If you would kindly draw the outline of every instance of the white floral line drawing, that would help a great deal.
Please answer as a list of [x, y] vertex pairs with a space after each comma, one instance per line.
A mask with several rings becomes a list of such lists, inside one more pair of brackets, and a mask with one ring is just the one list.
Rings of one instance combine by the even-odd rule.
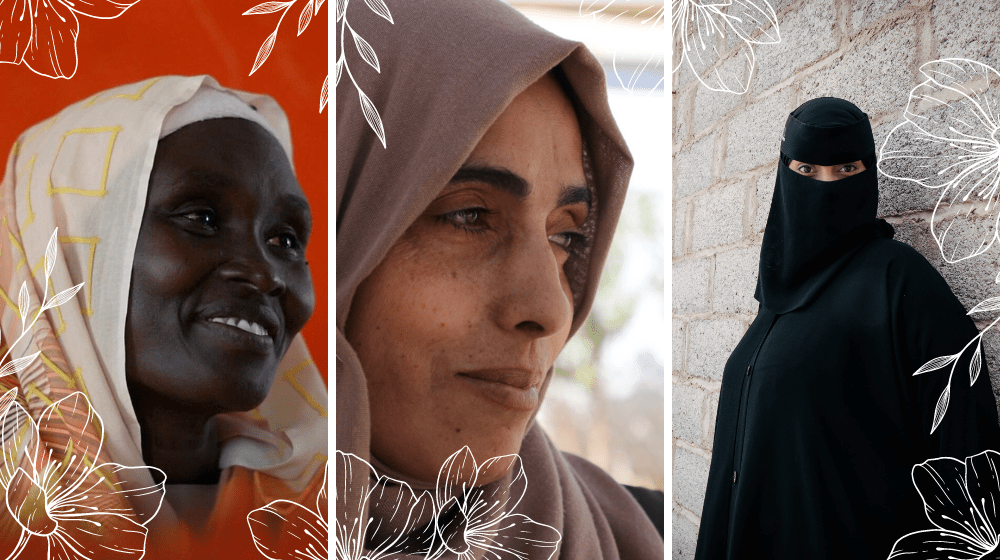
[[[249, 75], [253, 75], [264, 63], [270, 55], [275, 45], [278, 31], [284, 18], [297, 0], [290, 0], [286, 1], [267, 1], [257, 5], [246, 11], [241, 15], [256, 15], [269, 14], [282, 11], [274, 30], [265, 40], [259, 49]], [[301, 35], [308, 26], [314, 16], [318, 14], [320, 8], [326, 0], [308, 0], [299, 15], [297, 29], [297, 36]], [[321, 89], [319, 112], [323, 111], [328, 101], [328, 75]]]
[[[680, 48], [680, 55], [672, 71], [676, 73], [686, 64], [701, 84], [711, 90], [739, 95], [747, 93], [756, 62], [754, 45], [775, 44], [780, 43], [780, 33], [774, 9], [767, 0], [671, 0], [672, 24], [672, 37], [675, 53]], [[722, 55], [718, 47], [719, 40], [725, 38], [727, 28], [748, 45], [744, 55], [748, 65], [744, 77], [723, 75], [721, 67], [716, 67], [707, 78], [702, 76], [703, 72], [714, 65]], [[760, 30], [758, 38], [753, 36]]]
[[[505, 455], [478, 464], [467, 446], [449, 456], [440, 469], [433, 494], [428, 491], [417, 493], [406, 483], [378, 475], [370, 464], [353, 454], [336, 451], [338, 480], [334, 490], [337, 520], [335, 526], [334, 544], [337, 560], [375, 560], [402, 553], [419, 555], [432, 560], [444, 557], [471, 560], [476, 558], [523, 559], [541, 553], [540, 557], [552, 558], [562, 537], [555, 528], [534, 521], [522, 514], [513, 513], [526, 492], [527, 480], [519, 455]], [[476, 482], [488, 472], [508, 472], [509, 484], [487, 484], [479, 487]], [[365, 514], [375, 510], [382, 512], [391, 511], [391, 523], [384, 523]]]
[[[945, 261], [954, 263], [973, 258], [987, 251], [998, 237], [999, 211], [995, 218], [982, 221], [975, 220], [976, 203], [984, 203], [987, 216], [996, 211], [1000, 197], [1000, 116], [997, 112], [997, 102], [990, 91], [991, 82], [1000, 79], [1000, 73], [987, 65], [967, 59], [951, 58], [930, 61], [920, 66], [920, 71], [927, 79], [911, 90], [904, 114], [904, 121], [893, 128], [880, 148], [878, 162], [879, 171], [890, 178], [914, 182], [924, 187], [942, 190], [931, 216], [931, 232]], [[974, 344], [975, 348], [969, 365], [970, 386], [976, 381], [982, 368], [981, 341], [984, 334], [1000, 322], [999, 316], [957, 353], [932, 359], [915, 371], [917, 375], [951, 366], [948, 382], [936, 404], [931, 429], [932, 434], [943, 419], [950, 403], [952, 377], [960, 357]], [[969, 314], [1000, 310], [1000, 298], [989, 298], [973, 307]], [[969, 202], [970, 197], [974, 200], [971, 208], [952, 206]]]
[[[316, 510], [311, 510], [296, 502], [282, 499], [273, 501], [267, 505], [252, 511], [247, 515], [247, 521], [254, 539], [254, 543], [260, 553], [270, 560], [328, 560], [328, 526], [326, 518], [328, 505], [327, 488], [329, 465], [325, 465], [322, 487], [317, 497]], [[290, 548], [279, 545], [275, 548], [268, 544], [268, 538], [264, 534], [268, 528], [276, 528], [280, 526], [286, 535], [287, 540], [295, 545]]]
[[[17, 305], [22, 327], [20, 336], [9, 344], [7, 352], [0, 359], [0, 363], [7, 359], [14, 348], [32, 328], [39, 317], [47, 310], [57, 307], [70, 300], [83, 287], [84, 283], [66, 289], [54, 295], [46, 301], [48, 294], [48, 284], [56, 261], [58, 249], [57, 227], [52, 234], [46, 248], [43, 267], [45, 276], [42, 304], [38, 309], [29, 325], [28, 316], [30, 312], [31, 304], [30, 296], [26, 281], [22, 283], [18, 296]], [[38, 356], [40, 351], [33, 354], [14, 359], [0, 367], [0, 377], [19, 373], [29, 366]]]
[[[335, 65], [335, 79], [334, 88], [338, 86], [344, 69], [358, 93], [362, 110], [367, 122], [386, 149], [386, 136], [382, 120], [378, 111], [370, 99], [361, 88], [350, 69], [345, 56], [344, 38], [346, 29], [350, 31], [356, 48], [361, 57], [373, 68], [380, 73], [380, 66], [376, 53], [369, 43], [350, 26], [347, 19], [347, 12], [348, 0], [337, 0], [336, 22], [340, 22], [339, 37], [339, 53]], [[395, 23], [384, 0], [364, 0], [366, 5], [376, 14], [391, 24]]]
[[[631, 14], [628, 6], [617, 0], [580, 0], [579, 13], [580, 17], [589, 17], [596, 22], [606, 18], [605, 23], [609, 24], [621, 18], [630, 19], [637, 23], [649, 33], [662, 34], [665, 17], [665, 6], [654, 7], [648, 6], [641, 8], [638, 12]], [[651, 65], [654, 69], [663, 67], [663, 59], [662, 52], [658, 55], [646, 59], [640, 68], [635, 69], [625, 78], [618, 68], [618, 54], [616, 51], [612, 58], [612, 70], [621, 88], [633, 94], [639, 80]], [[647, 89], [651, 93], [662, 87], [666, 76], [662, 76], [655, 85]]]
[[[0, 488], [4, 493], [5, 506], [0, 515], [12, 518], [21, 529], [17, 543], [4, 543], [2, 552], [9, 552], [8, 560], [19, 557], [33, 539], [41, 538], [47, 541], [48, 559], [65, 559], [96, 560], [110, 557], [139, 560], [144, 556], [148, 523], [159, 513], [165, 489], [166, 474], [154, 467], [127, 467], [116, 463], [92, 464], [100, 455], [103, 444], [103, 422], [84, 393], [76, 392], [49, 405], [42, 413], [37, 423], [15, 399], [18, 389], [12, 388], [0, 400], [0, 431], [3, 435]], [[133, 483], [129, 472], [147, 468], [157, 475], [151, 487]], [[156, 507], [145, 513], [136, 512], [129, 503], [132, 498], [148, 504], [153, 499]], [[42, 441], [41, 433], [56, 433], [67, 441]]]
[[55, 79], [69, 79], [74, 76], [78, 65], [77, 47], [76, 43], [79, 32], [78, 14], [96, 19], [115, 19], [140, 0], [88, 0], [82, 3], [69, 0], [48, 0], [31, 2], [25, 1], [8, 3], [11, 7], [9, 14], [3, 21], [3, 31], [0, 35], [0, 63], [23, 64], [36, 74]]
[[[966, 59], [953, 58], [930, 61], [919, 68], [927, 79], [910, 92], [903, 121], [891, 131], [880, 150], [878, 169], [888, 177], [914, 182], [924, 187], [942, 190], [931, 219], [931, 232], [946, 262], [953, 263], [974, 257], [988, 250], [1000, 236], [998, 228], [1000, 195], [1000, 117], [995, 91], [990, 91], [990, 81], [1000, 80], [1000, 72], [985, 64]], [[985, 202], [985, 213], [995, 212], [997, 217], [983, 226], [972, 220], [974, 207], [966, 211], [944, 212], [952, 206], [970, 200]], [[956, 231], [972, 227], [972, 235]]]
[[996, 552], [1000, 543], [1000, 498], [1000, 453], [988, 450], [961, 460], [949, 457], [942, 457], [928, 460], [912, 467], [912, 480], [923, 502], [926, 516], [935, 528], [910, 533], [896, 540], [888, 559], [907, 557], [932, 558], [979, 559]]

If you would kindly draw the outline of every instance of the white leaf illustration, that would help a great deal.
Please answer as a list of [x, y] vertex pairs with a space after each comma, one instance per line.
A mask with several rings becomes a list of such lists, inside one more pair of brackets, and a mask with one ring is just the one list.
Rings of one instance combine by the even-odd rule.
[[273, 13], [289, 7], [288, 6], [294, 2], [267, 1], [257, 5], [243, 13], [242, 15], [255, 15]]
[[335, 65], [335, 88], [339, 84], [339, 80], [340, 80], [344, 64], [344, 59], [342, 54], [341, 56], [337, 61]]
[[981, 302], [968, 312], [969, 315], [976, 313], [996, 310], [1000, 309], [1000, 296], [989, 298]]
[[58, 228], [55, 228], [51, 236], [46, 249], [44, 257], [44, 269], [46, 281], [50, 277], [56, 261], [57, 249], [58, 244], [57, 237]]
[[[328, 102], [328, 94], [329, 90], [328, 86], [329, 78], [328, 74], [325, 79], [321, 90], [320, 107], [319, 111], [322, 112]], [[338, 67], [338, 74], [339, 72], [339, 65]]]
[[309, 24], [314, 13], [313, 0], [309, 0], [301, 12], [298, 22], [298, 31], [297, 35], [301, 35]]
[[941, 422], [947, 410], [950, 400], [950, 383], [942, 393], [935, 407], [935, 408], [931, 431], [930, 433], [934, 432]]
[[325, 2], [325, 0], [316, 0], [315, 4], [314, 13], [314, 14], [318, 14], [318, 12], [320, 8]]
[[970, 363], [970, 386], [974, 384], [979, 375], [981, 368], [981, 347], [978, 343]]
[[385, 0], [365, 0], [365, 2], [371, 10], [391, 23], [394, 24], [393, 19], [384, 1]]
[[344, 18], [344, 17], [348, 3], [348, 0], [336, 0], [337, 4], [337, 11], [336, 20], [338, 21]]
[[351, 29], [355, 44], [359, 53], [366, 62], [370, 65], [378, 72], [380, 72], [379, 62], [373, 49], [368, 42], [352, 29]]
[[18, 308], [23, 327], [26, 324], [26, 320], [30, 304], [30, 298], [25, 280], [25, 282], [23, 282], [19, 292], [18, 301]]
[[381, 118], [373, 103], [364, 92], [358, 89], [360, 100], [365, 117], [368, 123], [380, 140], [384, 148], [386, 148], [385, 132], [383, 126]]
[[913, 375], [915, 376], [927, 372], [942, 368], [958, 358], [958, 354], [954, 355], [948, 355], [932, 359], [919, 368]]
[[276, 39], [277, 33], [277, 29], [276, 29], [263, 43], [258, 53], [253, 67], [250, 73], [252, 76], [267, 59], [273, 49]]
[[41, 352], [37, 352], [31, 355], [19, 358], [13, 360], [4, 365], [0, 370], [0, 377], [18, 373], [24, 370]]
[[55, 295], [45, 304], [44, 309], [48, 309], [60, 306], [73, 298], [85, 283], [81, 283], [77, 285], [67, 289]]

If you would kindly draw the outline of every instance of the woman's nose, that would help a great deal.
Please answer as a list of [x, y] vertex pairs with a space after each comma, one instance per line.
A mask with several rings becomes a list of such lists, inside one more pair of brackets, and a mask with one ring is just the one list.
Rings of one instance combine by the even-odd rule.
[[254, 242], [252, 237], [244, 237], [231, 248], [228, 258], [220, 268], [220, 272], [225, 280], [237, 282], [252, 288], [263, 294], [277, 297], [283, 294], [287, 289], [287, 285], [279, 267], [267, 253], [266, 245], [261, 242]]
[[830, 182], [835, 181], [840, 178], [835, 174], [833, 166], [818, 166], [818, 172], [816, 177], [818, 181]]
[[505, 330], [524, 333], [533, 338], [543, 338], [559, 332], [572, 320], [573, 312], [572, 296], [564, 285], [564, 274], [547, 236], [541, 234], [541, 238], [514, 245], [504, 263], [504, 270], [497, 271], [498, 295], [496, 302], [496, 312], [500, 326]]

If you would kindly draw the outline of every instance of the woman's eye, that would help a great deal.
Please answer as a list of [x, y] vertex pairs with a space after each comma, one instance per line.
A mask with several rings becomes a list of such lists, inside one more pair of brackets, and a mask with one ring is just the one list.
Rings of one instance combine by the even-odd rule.
[[484, 208], [468, 208], [442, 214], [438, 217], [439, 221], [448, 222], [460, 229], [478, 231], [487, 229], [486, 216], [490, 213]]
[[267, 243], [272, 246], [294, 251], [297, 251], [301, 249], [301, 243], [296, 235], [288, 233], [284, 233], [282, 234], [276, 235], [268, 239]]
[[586, 240], [586, 236], [577, 232], [563, 232], [549, 236], [550, 241], [568, 252], [572, 250], [576, 246]]
[[854, 172], [857, 168], [856, 166], [852, 164], [847, 164], [849, 165], [846, 165], [841, 168], [841, 172], [846, 173], [850, 173]]
[[797, 167], [799, 172], [804, 174], [808, 174], [812, 173], [813, 170], [811, 166], [807, 165], [801, 165]]
[[202, 227], [214, 229], [218, 226], [216, 213], [212, 210], [208, 209], [203, 209], [187, 212], [181, 215], [182, 217]]

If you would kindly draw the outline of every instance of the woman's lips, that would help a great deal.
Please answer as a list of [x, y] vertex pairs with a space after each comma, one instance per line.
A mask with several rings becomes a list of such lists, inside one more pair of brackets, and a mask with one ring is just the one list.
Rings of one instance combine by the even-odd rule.
[[274, 352], [274, 339], [269, 336], [256, 334], [248, 330], [219, 321], [206, 320], [197, 323], [206, 327], [202, 332], [214, 347], [233, 350], [242, 353], [246, 353], [262, 355], [267, 355]]
[[524, 411], [534, 411], [539, 406], [539, 395], [536, 380], [537, 376], [529, 372], [518, 370], [478, 370], [471, 372], [460, 372], [456, 375], [465, 382], [469, 384], [484, 398], [507, 408]]

